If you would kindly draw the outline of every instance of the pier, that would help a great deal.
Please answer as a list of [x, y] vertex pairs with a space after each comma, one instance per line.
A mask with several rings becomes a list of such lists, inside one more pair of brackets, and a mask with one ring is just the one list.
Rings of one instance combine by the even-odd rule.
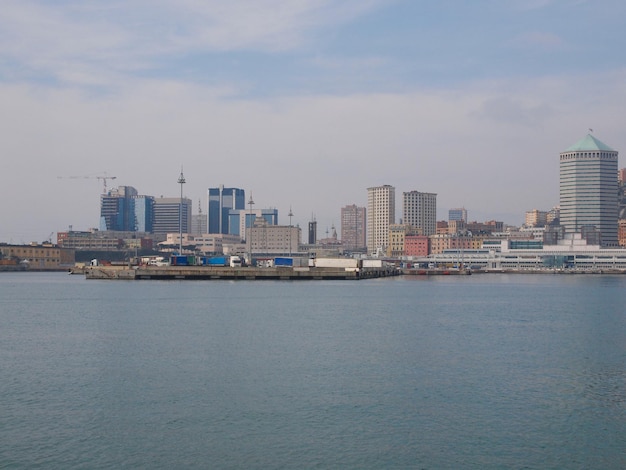
[[85, 279], [114, 280], [355, 280], [368, 279], [400, 275], [400, 271], [394, 268], [366, 268], [356, 269], [334, 268], [304, 267], [233, 267], [189, 266], [95, 266], [84, 268]]

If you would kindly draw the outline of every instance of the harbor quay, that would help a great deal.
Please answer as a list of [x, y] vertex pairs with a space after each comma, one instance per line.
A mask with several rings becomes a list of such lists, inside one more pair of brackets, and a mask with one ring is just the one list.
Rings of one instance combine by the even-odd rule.
[[183, 266], [142, 266], [138, 267], [118, 266], [90, 266], [83, 270], [86, 279], [137, 280], [356, 280], [395, 276], [402, 272], [394, 267], [349, 269], [337, 267], [320, 268], [314, 267], [243, 267]]

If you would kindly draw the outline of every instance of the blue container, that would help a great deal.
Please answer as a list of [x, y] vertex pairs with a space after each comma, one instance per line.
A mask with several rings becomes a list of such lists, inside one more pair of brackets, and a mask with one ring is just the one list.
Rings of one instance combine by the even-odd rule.
[[213, 257], [208, 260], [208, 264], [212, 266], [226, 266], [229, 264], [226, 257]]
[[274, 258], [274, 266], [279, 267], [283, 266], [286, 267], [292, 267], [293, 265], [293, 258], [281, 257], [276, 257], [278, 258]]

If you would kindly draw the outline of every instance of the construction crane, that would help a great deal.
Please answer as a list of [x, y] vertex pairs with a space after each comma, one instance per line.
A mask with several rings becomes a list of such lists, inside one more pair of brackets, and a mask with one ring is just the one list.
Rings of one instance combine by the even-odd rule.
[[103, 194], [107, 194], [107, 180], [113, 180], [117, 178], [116, 176], [109, 176], [106, 172], [101, 175], [97, 175], [77, 176], [59, 176], [56, 178], [63, 179], [97, 179], [103, 181]]

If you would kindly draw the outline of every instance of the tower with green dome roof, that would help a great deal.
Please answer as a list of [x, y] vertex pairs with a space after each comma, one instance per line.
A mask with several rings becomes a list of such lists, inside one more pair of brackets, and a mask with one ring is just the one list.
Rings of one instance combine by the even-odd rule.
[[618, 242], [618, 183], [617, 179], [618, 163], [618, 152], [597, 139], [592, 134], [587, 134], [584, 138], [560, 154], [560, 222], [567, 234], [582, 233], [585, 229], [593, 227], [600, 232], [600, 242], [602, 246], [616, 246]]

